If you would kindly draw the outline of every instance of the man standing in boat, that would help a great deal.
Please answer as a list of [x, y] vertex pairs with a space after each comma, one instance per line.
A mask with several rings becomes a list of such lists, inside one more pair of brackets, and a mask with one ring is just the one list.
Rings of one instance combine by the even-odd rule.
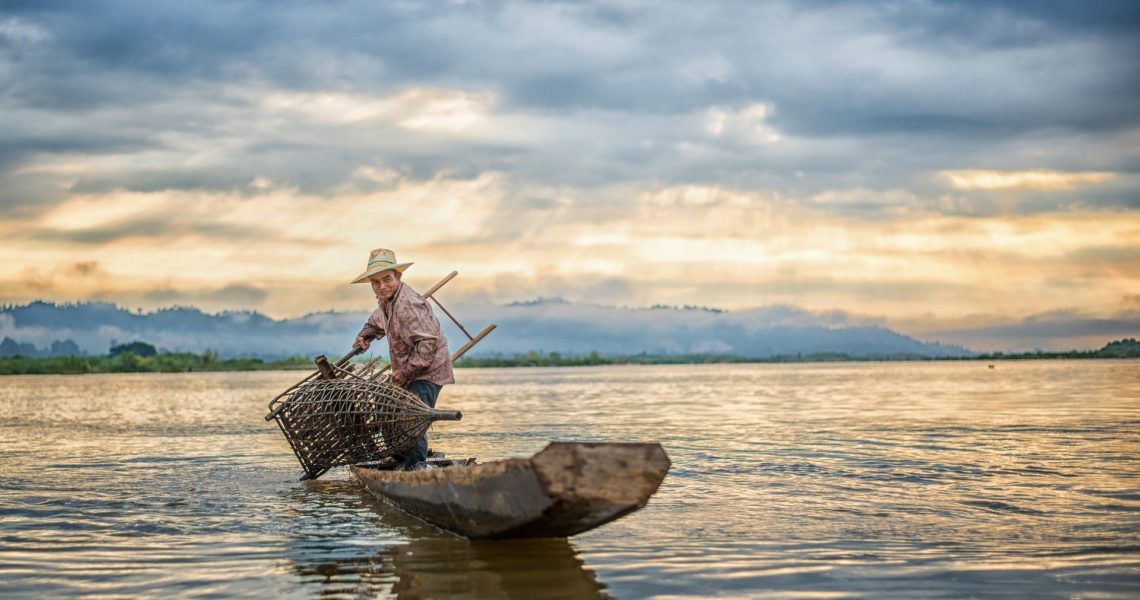
[[[404, 388], [419, 396], [428, 406], [435, 407], [441, 386], [455, 382], [446, 340], [431, 308], [424, 298], [401, 281], [402, 273], [414, 263], [398, 263], [394, 251], [383, 248], [371, 250], [366, 270], [351, 283], [370, 282], [379, 305], [366, 322], [356, 338], [354, 347], [366, 352], [372, 341], [387, 336], [391, 363], [391, 383]], [[428, 450], [426, 434], [419, 438], [415, 446], [400, 455], [405, 470], [413, 470], [425, 464]]]

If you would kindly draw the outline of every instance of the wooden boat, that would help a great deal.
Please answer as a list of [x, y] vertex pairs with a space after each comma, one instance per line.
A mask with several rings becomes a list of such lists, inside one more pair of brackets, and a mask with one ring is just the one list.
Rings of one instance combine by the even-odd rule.
[[403, 510], [441, 528], [472, 539], [567, 537], [595, 528], [644, 507], [663, 479], [671, 464], [659, 443], [590, 443], [554, 442], [528, 459], [510, 459], [473, 465], [474, 459], [436, 461], [447, 466], [420, 471], [383, 470], [360, 465], [351, 466], [350, 470], [371, 492]]

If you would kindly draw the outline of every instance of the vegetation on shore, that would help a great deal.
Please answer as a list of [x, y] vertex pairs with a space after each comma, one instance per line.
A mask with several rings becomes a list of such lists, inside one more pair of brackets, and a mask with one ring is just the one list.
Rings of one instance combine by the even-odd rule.
[[[602, 356], [595, 351], [588, 354], [561, 354], [557, 352], [545, 353], [532, 351], [506, 356], [499, 354], [483, 357], [465, 357], [456, 362], [455, 366], [459, 368], [530, 367], [564, 367], [610, 365], [689, 364], [742, 363], [830, 362], [835, 361], [856, 360], [845, 354], [839, 353], [821, 353], [806, 355], [784, 355], [760, 358], [728, 354], [706, 353], [680, 354], [647, 354]], [[881, 360], [900, 360], [921, 359], [917, 356], [893, 356]]]
[[642, 354], [618, 356], [602, 356], [595, 352], [584, 355], [564, 355], [556, 352], [544, 353], [534, 351], [506, 356], [497, 354], [487, 357], [466, 357], [458, 360], [455, 366], [473, 368], [498, 367], [556, 367], [633, 364], [698, 364], [721, 363], [783, 363], [917, 361], [971, 360], [1089, 359], [1106, 358], [1140, 358], [1140, 342], [1130, 338], [1109, 343], [1103, 349], [1084, 351], [1041, 351], [1021, 353], [994, 353], [957, 357], [933, 357], [911, 354], [894, 354], [859, 356], [830, 352], [762, 357], [749, 357], [727, 354]]
[[986, 360], [1021, 360], [1044, 359], [1094, 359], [1117, 358], [1140, 358], [1140, 342], [1132, 337], [1111, 342], [1101, 349], [1084, 351], [1077, 350], [1063, 351], [1039, 351], [1020, 353], [1005, 353], [999, 352], [968, 357], [963, 359]]
[[0, 357], [0, 375], [29, 374], [74, 374], [130, 372], [169, 372], [274, 370], [292, 368], [307, 368], [313, 364], [309, 357], [294, 356], [284, 360], [266, 361], [259, 358], [239, 358], [221, 359], [216, 352], [208, 350], [201, 354], [187, 353], [157, 353], [152, 345], [141, 342], [133, 342], [111, 348], [110, 354], [103, 356], [60, 356], [32, 358], [22, 356]]
[[[785, 363], [920, 360], [924, 361], [965, 360], [989, 361], [996, 360], [1140, 358], [1140, 341], [1129, 338], [1112, 342], [1099, 350], [1054, 352], [994, 353], [952, 358], [934, 358], [916, 355], [891, 355], [855, 357], [842, 353], [822, 353], [772, 356], [759, 358], [725, 354], [642, 354], [619, 356], [604, 356], [595, 351], [588, 354], [543, 353], [534, 351], [506, 356], [498, 354], [485, 357], [464, 357], [455, 364], [459, 368], [519, 367], [565, 367], [611, 365], [663, 364], [755, 363]], [[192, 353], [157, 353], [151, 345], [140, 342], [115, 346], [108, 356], [73, 356], [34, 358], [20, 356], [0, 358], [0, 375], [25, 374], [65, 374], [139, 372], [242, 371], [306, 368], [313, 366], [310, 357], [295, 356], [284, 360], [266, 361], [259, 358], [241, 358], [221, 359], [216, 352]]]

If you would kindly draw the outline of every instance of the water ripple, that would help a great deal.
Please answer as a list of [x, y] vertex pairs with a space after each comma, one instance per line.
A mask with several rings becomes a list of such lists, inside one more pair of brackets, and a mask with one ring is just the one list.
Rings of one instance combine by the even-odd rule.
[[674, 467], [647, 508], [573, 540], [475, 543], [448, 535], [373, 498], [339, 469], [314, 482], [299, 482], [300, 469], [277, 429], [262, 419], [267, 400], [298, 377], [296, 373], [254, 373], [5, 378], [0, 390], [0, 590], [6, 596], [116, 596], [664, 598], [841, 597], [1136, 597], [1140, 595], [1140, 400], [1134, 361], [1012, 363], [992, 371], [968, 363], [737, 365], [462, 371], [457, 385], [445, 387], [439, 406], [464, 410], [465, 420], [433, 428], [432, 445], [454, 454], [490, 459], [534, 453], [551, 440], [662, 440]]

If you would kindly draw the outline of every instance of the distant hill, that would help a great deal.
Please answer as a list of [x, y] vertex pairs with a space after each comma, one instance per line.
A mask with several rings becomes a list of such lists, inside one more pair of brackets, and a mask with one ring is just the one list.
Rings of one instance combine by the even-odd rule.
[[[964, 356], [973, 354], [963, 347], [920, 341], [875, 324], [855, 322], [841, 312], [813, 313], [792, 307], [780, 306], [734, 312], [696, 307], [619, 308], [545, 299], [521, 303], [451, 307], [473, 332], [492, 321], [499, 327], [471, 353], [475, 356], [535, 351], [582, 355], [595, 350], [603, 355], [662, 354], [729, 354], [747, 357], [829, 353], [840, 353], [855, 357], [895, 356], [936, 357]], [[141, 340], [163, 352], [217, 352], [221, 357], [251, 356], [274, 360], [298, 354], [340, 356], [346, 351], [368, 312], [323, 312], [278, 321], [256, 312], [225, 312], [211, 315], [191, 307], [171, 307], [152, 312], [134, 312], [103, 301], [60, 305], [39, 301], [0, 308], [0, 355], [57, 355], [61, 353], [106, 354], [112, 346]], [[445, 332], [454, 350], [466, 339], [443, 317]]]
[[[368, 313], [316, 313], [293, 319], [275, 320], [256, 312], [230, 312], [208, 314], [192, 307], [172, 307], [144, 313], [136, 312], [105, 302], [60, 304], [38, 301], [29, 304], [0, 308], [0, 334], [7, 342], [0, 343], [0, 356], [16, 354], [12, 350], [18, 347], [23, 355], [38, 356], [59, 355], [57, 342], [75, 344], [81, 354], [104, 355], [117, 344], [141, 341], [153, 345], [161, 352], [201, 352], [213, 350], [223, 357], [248, 356], [276, 359], [298, 354], [309, 355], [347, 348]], [[34, 348], [38, 354], [28, 354], [28, 348]]]
[[1105, 357], [1120, 358], [1140, 358], [1140, 343], [1134, 338], [1127, 338], [1120, 340], [1111, 342], [1098, 352], [1098, 354]]

